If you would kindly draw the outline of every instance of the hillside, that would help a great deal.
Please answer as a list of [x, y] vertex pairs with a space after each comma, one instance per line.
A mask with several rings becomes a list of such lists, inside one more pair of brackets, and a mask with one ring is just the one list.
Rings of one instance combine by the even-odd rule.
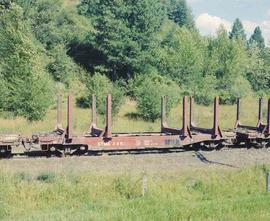
[[269, 95], [270, 63], [270, 52], [264, 41], [260, 27], [256, 27], [252, 36], [248, 39], [241, 19], [236, 19], [230, 33], [221, 26], [214, 37], [202, 36], [196, 27], [192, 11], [185, 0], [168, 0], [112, 1], [108, 3], [102, 1], [40, 0], [33, 2], [21, 0], [14, 0], [1, 3], [0, 14], [3, 23], [0, 27], [0, 72], [1, 76], [0, 103], [0, 110], [5, 116], [26, 118], [29, 122], [44, 120], [46, 115], [54, 103], [54, 98], [59, 94], [74, 93], [78, 107], [89, 107], [91, 102], [91, 94], [95, 93], [100, 104], [99, 113], [104, 114], [102, 103], [108, 93], [112, 93], [114, 102], [113, 113], [117, 114], [126, 97], [136, 101], [138, 113], [144, 120], [149, 122], [157, 120], [159, 116], [158, 109], [160, 96], [165, 95], [169, 98], [168, 103], [168, 110], [175, 108], [181, 96], [186, 95], [193, 96], [197, 104], [209, 106], [215, 96], [220, 96], [222, 104], [230, 105], [235, 103], [237, 97], [260, 96], [265, 96]]

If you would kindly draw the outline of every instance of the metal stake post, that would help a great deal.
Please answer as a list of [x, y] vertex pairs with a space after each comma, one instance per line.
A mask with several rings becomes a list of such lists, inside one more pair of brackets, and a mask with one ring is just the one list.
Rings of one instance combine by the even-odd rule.
[[269, 171], [267, 171], [266, 174], [266, 193], [270, 192], [269, 191]]
[[142, 178], [142, 196], [146, 196], [145, 195], [147, 191], [147, 176], [144, 174]]

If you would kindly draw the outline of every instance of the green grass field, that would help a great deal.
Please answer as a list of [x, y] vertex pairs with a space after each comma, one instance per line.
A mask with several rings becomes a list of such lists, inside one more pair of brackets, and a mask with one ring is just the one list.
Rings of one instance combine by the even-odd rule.
[[251, 169], [237, 170], [191, 170], [186, 173], [170, 175], [148, 176], [148, 191], [144, 197], [141, 194], [141, 177], [128, 175], [116, 176], [109, 174], [99, 174], [91, 173], [78, 176], [74, 175], [65, 175], [43, 174], [35, 177], [25, 174], [19, 174], [11, 176], [0, 175], [0, 220], [7, 220], [102, 220], [136, 220], [140, 221], [159, 220], [213, 220], [236, 221], [270, 220], [270, 195], [265, 193], [263, 167], [256, 167]]

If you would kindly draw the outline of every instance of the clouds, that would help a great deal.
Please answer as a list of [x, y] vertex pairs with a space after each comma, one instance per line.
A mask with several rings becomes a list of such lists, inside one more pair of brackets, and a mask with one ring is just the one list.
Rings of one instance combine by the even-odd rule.
[[224, 26], [226, 30], [230, 30], [231, 26], [231, 23], [225, 19], [223, 19], [219, 17], [210, 15], [208, 13], [204, 13], [200, 15], [199, 15], [196, 20], [196, 24], [198, 28], [202, 33], [202, 34], [209, 35], [214, 35], [219, 27], [222, 25]]
[[266, 36], [266, 42], [269, 46], [270, 44], [270, 19], [267, 21], [263, 21], [260, 26], [262, 29], [262, 33], [263, 31], [264, 36]]
[[[228, 32], [229, 31], [230, 31], [232, 26], [232, 22], [220, 17], [211, 15], [207, 13], [202, 13], [197, 17], [196, 22], [197, 27], [203, 35], [215, 35], [218, 29], [222, 24]], [[250, 36], [253, 32], [256, 27], [259, 26], [261, 27], [262, 31], [266, 41], [266, 43], [270, 43], [270, 8], [268, 11], [269, 20], [267, 20], [260, 22], [256, 22], [247, 20], [243, 20], [242, 22], [248, 36]]]
[[187, 3], [190, 4], [201, 2], [203, 0], [187, 0]]

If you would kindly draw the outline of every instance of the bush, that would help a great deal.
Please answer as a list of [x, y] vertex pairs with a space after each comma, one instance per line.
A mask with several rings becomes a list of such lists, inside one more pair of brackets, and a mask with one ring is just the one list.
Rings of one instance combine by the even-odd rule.
[[227, 89], [225, 90], [221, 90], [220, 93], [220, 99], [222, 104], [235, 104], [238, 97], [239, 98], [244, 97], [252, 93], [251, 87], [249, 82], [248, 81], [248, 80], [241, 76], [240, 76], [231, 84], [233, 85], [228, 85]]
[[128, 81], [127, 90], [127, 95], [134, 99], [136, 99], [136, 95], [139, 93], [140, 87], [144, 81], [145, 80], [145, 76], [144, 75], [136, 74], [135, 74], [133, 78], [132, 78]]
[[0, 84], [1, 88], [0, 92], [3, 93], [0, 97], [0, 108], [5, 111], [8, 111], [18, 116], [22, 116], [30, 120], [40, 120], [44, 117], [52, 101], [53, 93], [53, 84], [48, 74], [45, 69], [45, 65], [47, 58], [43, 51], [42, 46], [36, 42], [31, 33], [28, 24], [23, 23], [23, 12], [21, 8], [15, 4], [11, 4], [9, 10], [0, 9], [1, 19], [2, 24], [0, 26], [0, 72], [1, 80]]
[[44, 172], [37, 176], [37, 180], [40, 181], [47, 183], [53, 183], [55, 181], [56, 177], [57, 176], [53, 173], [49, 172]]
[[195, 94], [193, 95], [196, 102], [196, 103], [206, 105], [210, 105], [213, 101], [214, 97], [218, 95], [215, 86], [216, 88], [216, 78], [213, 76], [209, 75], [205, 77], [197, 84], [198, 86], [198, 87]]
[[164, 77], [155, 74], [148, 76], [144, 76], [143, 81], [141, 77], [138, 79], [140, 84], [133, 82], [138, 85], [135, 89], [135, 97], [137, 102], [137, 106], [139, 113], [145, 120], [149, 120], [153, 121], [160, 117], [160, 109], [161, 101], [160, 103], [161, 96], [167, 96], [167, 113], [177, 104], [179, 97], [180, 93], [180, 89], [177, 84], [170, 80]]
[[15, 179], [19, 181], [19, 182], [24, 181], [30, 182], [32, 179], [30, 175], [30, 174], [24, 172], [20, 172], [20, 173], [15, 174]]
[[126, 176], [122, 177], [119, 177], [114, 180], [113, 184], [115, 192], [116, 192], [121, 196], [127, 199], [132, 199], [136, 198], [140, 196], [140, 194], [138, 186], [138, 182], [134, 182], [130, 176]]
[[86, 80], [86, 88], [87, 88], [86, 92], [87, 94], [78, 99], [77, 102], [78, 106], [85, 107], [90, 107], [92, 102], [92, 94], [96, 95], [97, 108], [97, 112], [100, 114], [104, 115], [106, 111], [106, 98], [108, 94], [112, 94], [112, 112], [114, 116], [118, 113], [121, 106], [123, 102], [124, 94], [123, 90], [119, 84], [118, 82], [113, 83], [105, 76], [98, 73], [91, 77], [87, 77]]
[[47, 68], [50, 73], [51, 73], [54, 80], [65, 84], [68, 85], [72, 75], [75, 75], [79, 68], [66, 53], [66, 50], [64, 45], [59, 45], [50, 51], [51, 62], [48, 64]]

